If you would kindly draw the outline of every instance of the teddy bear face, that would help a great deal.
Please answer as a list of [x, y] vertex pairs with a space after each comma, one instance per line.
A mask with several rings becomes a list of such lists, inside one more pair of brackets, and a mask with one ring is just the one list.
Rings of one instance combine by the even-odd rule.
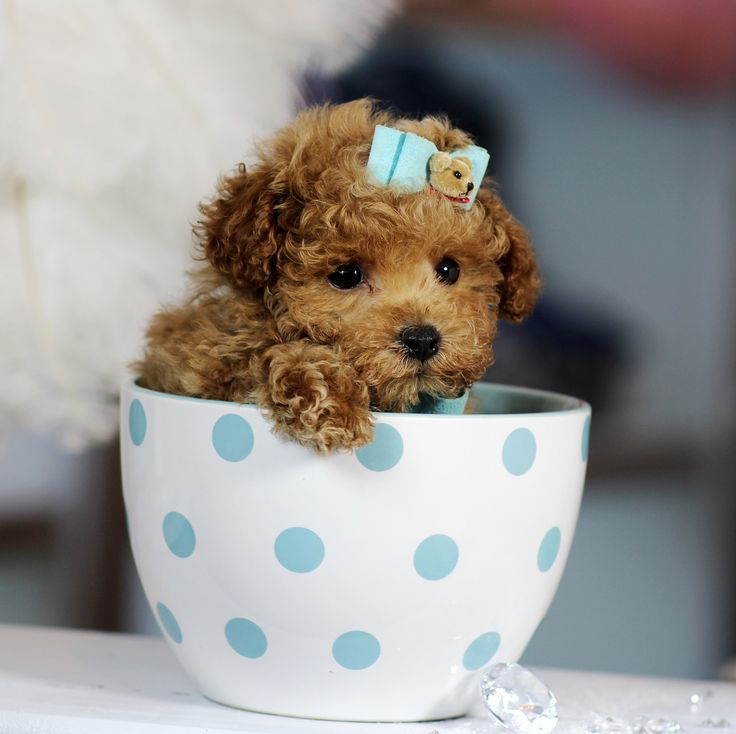
[[475, 185], [473, 180], [472, 165], [470, 159], [463, 156], [453, 157], [445, 152], [438, 152], [431, 157], [428, 164], [429, 172], [429, 182], [432, 189], [453, 201], [464, 204], [469, 202], [468, 194], [473, 190]]

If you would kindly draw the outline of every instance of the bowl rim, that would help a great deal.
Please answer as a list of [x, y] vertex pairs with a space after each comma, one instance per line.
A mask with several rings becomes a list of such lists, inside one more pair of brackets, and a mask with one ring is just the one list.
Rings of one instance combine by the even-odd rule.
[[[477, 382], [470, 389], [472, 395], [473, 391], [496, 392], [503, 394], [535, 398], [552, 402], [560, 405], [554, 409], [524, 412], [451, 414], [437, 413], [405, 413], [372, 411], [377, 418], [386, 417], [409, 421], [426, 421], [429, 417], [445, 421], [456, 420], [502, 420], [511, 417], [524, 419], [581, 415], [591, 416], [591, 405], [584, 400], [561, 393], [532, 388], [486, 382]], [[226, 406], [240, 410], [253, 410], [261, 414], [256, 405], [251, 403], [238, 403], [230, 401], [216, 400], [179, 395], [152, 390], [137, 384], [137, 378], [128, 378], [121, 384], [121, 393], [138, 393], [162, 400], [175, 400], [197, 404]]]

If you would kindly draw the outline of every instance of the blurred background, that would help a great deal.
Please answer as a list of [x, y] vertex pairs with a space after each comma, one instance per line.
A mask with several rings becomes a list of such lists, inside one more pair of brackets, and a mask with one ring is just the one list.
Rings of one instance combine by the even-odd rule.
[[468, 0], [460, 6], [432, 0], [375, 3], [281, 0], [264, 5], [240, 1], [91, 3], [77, 0], [56, 16], [43, 2], [6, 3], [0, 29], [0, 384], [0, 622], [158, 633], [135, 576], [125, 535], [116, 442], [115, 387], [139, 349], [146, 318], [182, 288], [192, 242], [187, 228], [218, 175], [246, 156], [254, 140], [307, 104], [371, 96], [410, 116], [444, 112], [491, 152], [491, 170], [510, 209], [529, 227], [541, 260], [546, 290], [537, 311], [524, 326], [501, 330], [488, 380], [553, 389], [585, 398], [594, 406], [589, 472], [577, 535], [558, 596], [524, 657], [528, 664], [686, 677], [715, 677], [736, 651], [736, 548], [734, 374], [736, 351], [736, 207], [736, 6], [729, 0]]

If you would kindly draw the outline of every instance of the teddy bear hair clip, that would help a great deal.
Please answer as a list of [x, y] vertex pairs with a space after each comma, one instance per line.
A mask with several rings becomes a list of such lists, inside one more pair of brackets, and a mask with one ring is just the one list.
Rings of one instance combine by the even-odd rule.
[[367, 172], [371, 179], [380, 185], [390, 186], [408, 193], [428, 189], [430, 193], [441, 196], [466, 209], [472, 206], [488, 165], [489, 155], [486, 149], [478, 146], [471, 146], [448, 152], [438, 150], [434, 143], [414, 133], [402, 131], [378, 124], [375, 129], [367, 164]]

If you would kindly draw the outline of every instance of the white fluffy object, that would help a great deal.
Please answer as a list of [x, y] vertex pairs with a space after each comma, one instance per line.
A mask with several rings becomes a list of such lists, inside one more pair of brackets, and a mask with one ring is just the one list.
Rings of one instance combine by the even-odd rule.
[[192, 250], [191, 228], [198, 201], [212, 193], [217, 176], [246, 158], [254, 140], [289, 120], [297, 105], [297, 79], [307, 68], [335, 69], [351, 60], [394, 7], [393, 0], [69, 0], [6, 0], [0, 11], [0, 435], [18, 429], [52, 431], [70, 449], [112, 437], [117, 427], [117, 390], [131, 360], [139, 356], [145, 323], [160, 305], [176, 297], [183, 285]]

